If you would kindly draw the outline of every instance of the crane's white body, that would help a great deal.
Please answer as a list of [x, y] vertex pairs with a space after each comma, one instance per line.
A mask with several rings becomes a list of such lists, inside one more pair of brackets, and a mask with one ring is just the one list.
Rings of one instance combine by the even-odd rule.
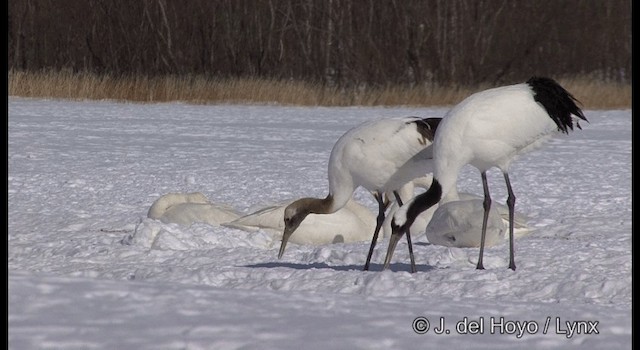
[[[414, 122], [424, 118], [412, 117], [400, 117], [373, 120], [365, 122], [349, 130], [338, 139], [333, 148], [330, 156], [328, 168], [329, 190], [334, 199], [333, 210], [345, 204], [357, 187], [362, 187], [372, 192], [387, 193], [399, 190], [408, 182], [426, 174], [432, 172], [432, 159], [431, 141], [425, 139], [418, 130]], [[402, 198], [406, 201], [412, 197]]]
[[557, 124], [549, 117], [544, 107], [535, 101], [530, 86], [524, 83], [481, 91], [470, 96], [450, 110], [441, 121], [434, 140], [434, 177], [441, 183], [443, 191], [443, 202], [457, 199], [454, 189], [459, 172], [464, 165], [469, 164], [475, 167], [481, 172], [497, 166], [502, 172], [508, 172], [509, 167], [516, 157], [539, 146], [558, 130]]

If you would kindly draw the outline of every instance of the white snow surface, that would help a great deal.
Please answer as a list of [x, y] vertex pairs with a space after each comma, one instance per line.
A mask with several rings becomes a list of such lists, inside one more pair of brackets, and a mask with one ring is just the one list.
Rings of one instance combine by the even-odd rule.
[[[406, 240], [400, 240], [389, 271], [381, 271], [388, 243], [386, 236], [374, 252], [371, 271], [362, 271], [370, 242], [307, 245], [289, 244], [281, 261], [276, 258], [280, 242], [262, 230], [250, 232], [198, 222], [186, 227], [145, 217], [155, 199], [170, 192], [200, 192], [213, 202], [228, 204], [242, 214], [257, 206], [305, 196], [325, 197], [328, 189], [327, 164], [333, 143], [348, 129], [368, 119], [390, 116], [442, 116], [449, 108], [315, 107], [286, 107], [274, 105], [194, 105], [179, 103], [138, 104], [107, 101], [70, 101], [8, 97], [8, 349], [478, 349], [546, 348], [613, 349], [631, 348], [631, 226], [631, 110], [587, 110], [583, 129], [559, 136], [514, 162], [510, 176], [517, 197], [516, 210], [529, 217], [533, 232], [515, 241], [517, 271], [509, 271], [507, 242], [485, 249], [485, 270], [475, 270], [478, 248], [450, 248], [427, 243], [425, 232], [412, 232], [418, 273], [410, 274]], [[465, 167], [458, 181], [458, 190], [482, 195], [479, 172]], [[488, 173], [495, 204], [507, 200], [502, 175], [495, 169]], [[358, 189], [354, 198], [376, 212], [376, 203], [368, 192]], [[126, 238], [145, 232], [155, 237], [155, 244]], [[412, 328], [424, 326], [425, 319], [431, 323], [425, 334], [419, 334]], [[446, 332], [436, 334], [444, 320]]]

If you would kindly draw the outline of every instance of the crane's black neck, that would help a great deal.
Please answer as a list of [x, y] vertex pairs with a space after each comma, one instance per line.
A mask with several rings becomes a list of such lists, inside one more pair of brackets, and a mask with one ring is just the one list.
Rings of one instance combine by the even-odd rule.
[[439, 202], [442, 197], [442, 187], [438, 181], [434, 177], [432, 184], [429, 189], [425, 192], [417, 196], [416, 197], [407, 209], [406, 216], [405, 228], [409, 228], [420, 214]]

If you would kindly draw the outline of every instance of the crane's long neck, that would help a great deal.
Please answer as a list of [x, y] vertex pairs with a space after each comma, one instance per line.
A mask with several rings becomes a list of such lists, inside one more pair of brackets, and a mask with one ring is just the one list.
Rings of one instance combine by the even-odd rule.
[[459, 195], [457, 189], [457, 179], [460, 167], [456, 167], [452, 166], [445, 161], [438, 159], [435, 161], [437, 162], [433, 177], [435, 181], [436, 179], [441, 187], [442, 195], [440, 201], [442, 203], [453, 201], [459, 199]]
[[327, 197], [321, 201], [326, 207], [327, 213], [333, 213], [345, 206], [352, 197], [355, 187], [353, 183], [353, 179], [350, 175], [340, 171], [336, 172], [333, 172], [330, 166], [329, 175], [329, 193]]
[[338, 210], [335, 208], [334, 201], [331, 195], [326, 196], [328, 197], [322, 199], [318, 198], [307, 197], [299, 199], [290, 204], [287, 208], [295, 208], [294, 212], [301, 212], [305, 213], [305, 216], [309, 214], [330, 214]]
[[427, 191], [415, 197], [407, 208], [406, 217], [406, 221], [404, 225], [408, 228], [412, 225], [415, 220], [420, 214], [439, 202], [442, 197], [442, 188], [438, 180], [434, 178], [431, 185]]
[[339, 207], [337, 206], [332, 194], [329, 194], [325, 199], [314, 198], [307, 202], [307, 206], [309, 213], [320, 214], [330, 214], [335, 212], [347, 203], [346, 202]]

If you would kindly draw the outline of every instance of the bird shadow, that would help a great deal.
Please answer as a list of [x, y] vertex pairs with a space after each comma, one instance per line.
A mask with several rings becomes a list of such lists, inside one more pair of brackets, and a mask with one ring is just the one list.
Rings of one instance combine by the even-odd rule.
[[[338, 271], [363, 271], [363, 265], [329, 265], [325, 263], [319, 262], [307, 264], [283, 262], [269, 262], [265, 263], [261, 263], [246, 265], [242, 267], [255, 268], [278, 268], [282, 267], [300, 270], [323, 269], [328, 269]], [[403, 271], [410, 272], [410, 264], [402, 263], [395, 263], [390, 264], [389, 269], [394, 272], [398, 272]], [[426, 265], [416, 265], [417, 272], [427, 272], [433, 270], [434, 267]], [[370, 267], [368, 271], [377, 272], [383, 271], [383, 264], [370, 264]]]

